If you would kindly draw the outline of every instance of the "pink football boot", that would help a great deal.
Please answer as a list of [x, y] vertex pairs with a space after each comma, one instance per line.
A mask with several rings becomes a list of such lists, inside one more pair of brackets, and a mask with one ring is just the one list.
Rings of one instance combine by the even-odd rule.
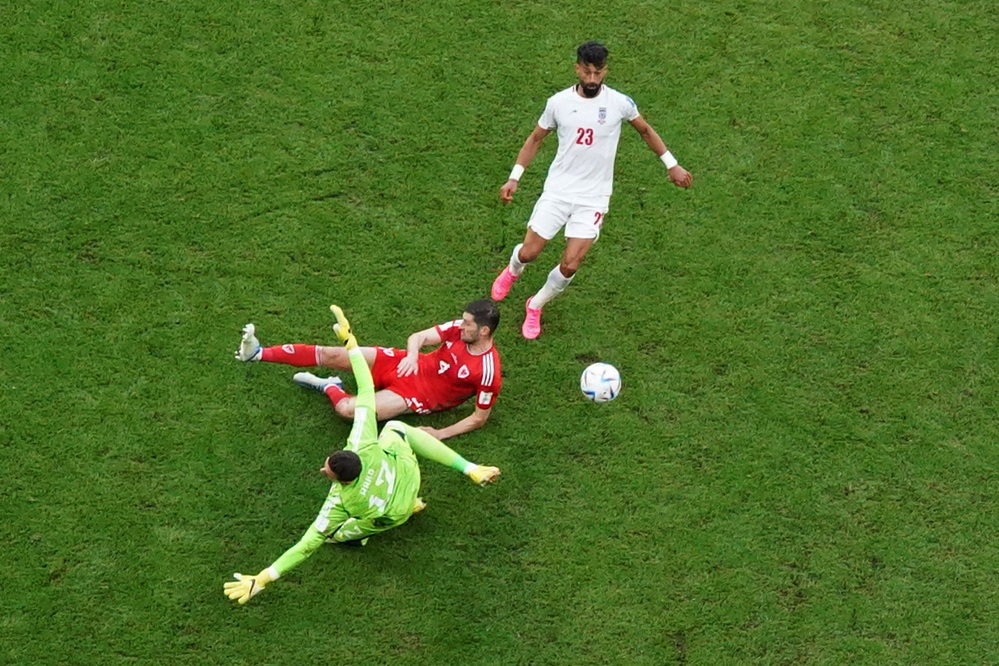
[[508, 294], [513, 283], [517, 280], [519, 276], [514, 276], [510, 271], [507, 265], [493, 283], [491, 291], [491, 296], [494, 301], [502, 301]]
[[526, 313], [525, 321], [522, 326], [522, 333], [525, 338], [531, 340], [535, 339], [541, 334], [541, 309], [534, 309], [529, 306], [531, 298], [529, 297], [525, 303]]

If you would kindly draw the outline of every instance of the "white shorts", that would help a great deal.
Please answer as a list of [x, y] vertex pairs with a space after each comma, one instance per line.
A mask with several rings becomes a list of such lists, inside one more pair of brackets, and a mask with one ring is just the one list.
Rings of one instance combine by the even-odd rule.
[[536, 203], [527, 225], [532, 230], [546, 240], [551, 240], [564, 225], [566, 238], [598, 239], [608, 208], [609, 200], [573, 203], [543, 193]]

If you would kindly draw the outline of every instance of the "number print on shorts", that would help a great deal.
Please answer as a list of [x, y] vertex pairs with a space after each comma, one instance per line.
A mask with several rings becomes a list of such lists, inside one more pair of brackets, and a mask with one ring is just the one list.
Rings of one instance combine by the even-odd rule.
[[594, 133], [592, 128], [577, 128], [577, 135], [576, 144], [589, 146], [593, 144], [593, 140]]
[[595, 214], [595, 218], [593, 224], [599, 226], [601, 225], [604, 217], [605, 213], [597, 211]]

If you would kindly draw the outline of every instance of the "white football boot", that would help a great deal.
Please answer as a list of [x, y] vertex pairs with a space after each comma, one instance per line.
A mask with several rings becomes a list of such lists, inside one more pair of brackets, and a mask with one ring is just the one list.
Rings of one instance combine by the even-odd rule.
[[243, 333], [239, 348], [235, 351], [235, 358], [243, 362], [256, 361], [260, 361], [261, 347], [259, 342], [255, 335], [255, 326], [251, 323], [247, 323], [243, 329]]
[[330, 385], [334, 385], [342, 389], [342, 380], [337, 377], [333, 376], [321, 378], [309, 372], [299, 372], [294, 374], [293, 381], [298, 385], [315, 390], [324, 394], [326, 390]]

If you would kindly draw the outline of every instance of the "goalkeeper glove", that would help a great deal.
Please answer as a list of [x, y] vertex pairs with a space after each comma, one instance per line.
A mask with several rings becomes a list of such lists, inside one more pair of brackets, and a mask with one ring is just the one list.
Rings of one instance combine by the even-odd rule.
[[358, 345], [356, 339], [351, 330], [350, 325], [341, 308], [336, 305], [331, 305], [330, 308], [337, 320], [333, 327], [335, 332], [340, 340], [344, 343], [345, 349], [350, 350], [355, 349]]
[[248, 576], [238, 573], [233, 574], [237, 582], [228, 582], [224, 584], [224, 593], [232, 600], [236, 601], [241, 605], [245, 604], [252, 598], [264, 590], [268, 584], [280, 577], [272, 567], [262, 571], [255, 576]]

